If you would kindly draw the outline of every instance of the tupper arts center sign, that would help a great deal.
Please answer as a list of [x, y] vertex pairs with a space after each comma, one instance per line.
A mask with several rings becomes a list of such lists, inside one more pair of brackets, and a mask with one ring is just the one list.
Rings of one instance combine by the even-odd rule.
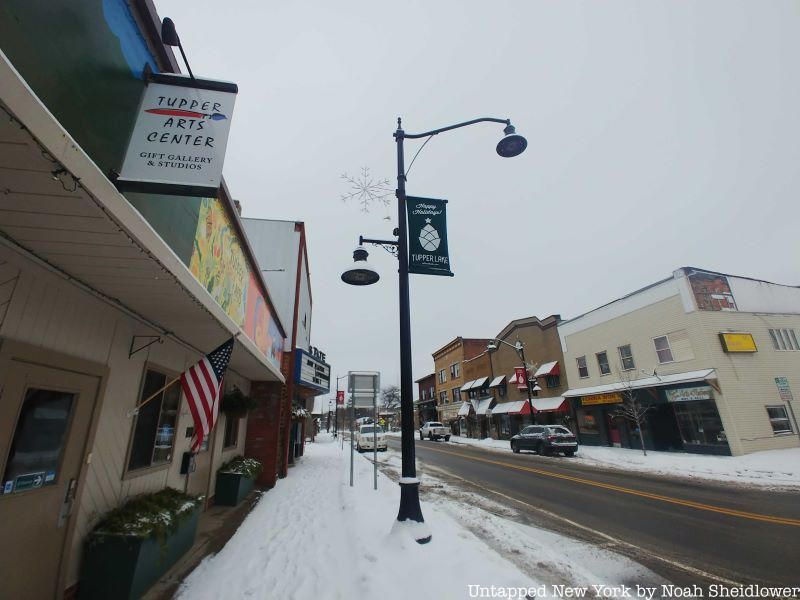
[[169, 74], [152, 74], [145, 89], [121, 170], [115, 184], [122, 190], [208, 197], [217, 197], [220, 184], [231, 118], [238, 89], [234, 83], [199, 79]]

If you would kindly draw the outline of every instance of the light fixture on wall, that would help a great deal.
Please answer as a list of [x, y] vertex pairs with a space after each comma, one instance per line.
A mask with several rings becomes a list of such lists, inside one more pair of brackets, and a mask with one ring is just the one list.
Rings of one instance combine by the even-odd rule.
[[162, 20], [161, 38], [164, 45], [173, 47], [177, 46], [179, 49], [188, 72], [191, 78], [195, 79], [187, 59], [178, 35], [173, 20], [167, 17]]

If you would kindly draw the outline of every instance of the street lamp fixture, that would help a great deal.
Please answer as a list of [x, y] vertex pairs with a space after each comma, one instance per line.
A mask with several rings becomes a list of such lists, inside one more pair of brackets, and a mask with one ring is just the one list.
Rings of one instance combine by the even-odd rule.
[[505, 158], [514, 157], [522, 153], [527, 148], [527, 140], [522, 136], [515, 133], [515, 128], [509, 122], [504, 130], [505, 136], [498, 143], [496, 149], [498, 155]]
[[342, 273], [341, 277], [342, 281], [351, 285], [363, 286], [375, 284], [381, 277], [368, 262], [368, 251], [360, 244], [353, 252], [354, 265], [349, 269]]
[[528, 377], [527, 366], [524, 351], [524, 345], [518, 340], [513, 344], [512, 344], [499, 339], [490, 341], [487, 345], [487, 351], [492, 352], [498, 349], [498, 344], [504, 344], [514, 349], [520, 357], [522, 361], [525, 373], [527, 397], [532, 421], [534, 418], [534, 411], [532, 401], [532, 395], [530, 381]]
[[[401, 494], [397, 522], [415, 522], [414, 535], [417, 542], [423, 544], [431, 541], [431, 536], [425, 527], [419, 500], [419, 481], [416, 476], [413, 413], [413, 377], [412, 372], [407, 217], [406, 204], [406, 189], [407, 173], [404, 160], [404, 140], [431, 137], [447, 131], [483, 122], [494, 122], [506, 125], [503, 137], [497, 145], [496, 151], [502, 157], [512, 157], [521, 154], [528, 144], [525, 138], [517, 134], [509, 119], [483, 117], [417, 134], [406, 133], [402, 128], [401, 119], [397, 118], [397, 128], [393, 135], [397, 150], [397, 172], [398, 226], [395, 231], [396, 241], [360, 239], [360, 244], [367, 243], [382, 246], [397, 256], [399, 263], [398, 273], [399, 309], [401, 425], [401, 452], [402, 462], [400, 484]], [[366, 267], [367, 252], [360, 245], [353, 254], [356, 266], [342, 274], [342, 281], [352, 285], [371, 285], [379, 280], [378, 272]]]
[[171, 18], [164, 18], [162, 22], [161, 35], [163, 45], [174, 47], [177, 46], [179, 49], [191, 79], [195, 79], [187, 59], [174, 23]]

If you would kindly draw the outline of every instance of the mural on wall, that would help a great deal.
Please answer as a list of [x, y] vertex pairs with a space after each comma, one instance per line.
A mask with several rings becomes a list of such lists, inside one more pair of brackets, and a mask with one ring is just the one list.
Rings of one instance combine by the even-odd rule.
[[247, 259], [240, 245], [238, 237], [220, 200], [205, 197], [200, 203], [199, 214], [191, 259], [189, 266], [192, 273], [224, 310], [275, 366], [280, 367], [283, 339], [268, 303], [261, 291], [255, 276], [250, 270]]
[[718, 311], [736, 311], [737, 307], [726, 276], [716, 273], [694, 271], [689, 274], [688, 278], [699, 310]]
[[240, 247], [238, 238], [221, 204], [214, 199], [204, 198], [201, 202], [193, 250], [190, 263], [190, 270], [227, 314], [242, 328], [245, 321], [245, 309], [247, 288], [249, 284], [249, 270], [245, 256]]
[[280, 365], [283, 348], [283, 337], [280, 332], [275, 321], [271, 316], [270, 310], [260, 291], [254, 275], [250, 272], [250, 279], [248, 287], [246, 304], [247, 308], [247, 313], [243, 329], [261, 351], [276, 364]]

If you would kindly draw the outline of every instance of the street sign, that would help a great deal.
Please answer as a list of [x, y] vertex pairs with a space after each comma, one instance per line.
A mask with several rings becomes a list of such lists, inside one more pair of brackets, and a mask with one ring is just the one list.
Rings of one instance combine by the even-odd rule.
[[348, 391], [356, 408], [371, 408], [377, 403], [377, 399], [380, 392], [380, 373], [371, 371], [350, 371], [348, 374]]

